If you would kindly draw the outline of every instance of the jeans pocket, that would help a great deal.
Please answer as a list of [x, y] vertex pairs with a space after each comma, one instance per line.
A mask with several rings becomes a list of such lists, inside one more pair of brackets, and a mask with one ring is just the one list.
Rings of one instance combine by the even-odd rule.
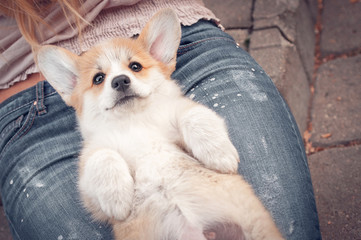
[[4, 150], [23, 136], [30, 130], [32, 126], [36, 116], [36, 107], [33, 103], [27, 112], [23, 113], [24, 114], [19, 113], [15, 116], [13, 118], [13, 114], [9, 115], [10, 120], [4, 123], [7, 125], [4, 127], [0, 133], [0, 156], [3, 154]]

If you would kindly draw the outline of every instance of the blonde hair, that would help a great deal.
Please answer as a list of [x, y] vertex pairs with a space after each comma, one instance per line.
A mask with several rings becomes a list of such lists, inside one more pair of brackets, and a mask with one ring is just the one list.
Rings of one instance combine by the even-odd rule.
[[48, 12], [46, 11], [55, 4], [59, 4], [62, 9], [62, 13], [66, 18], [70, 26], [79, 30], [79, 37], [81, 34], [82, 22], [88, 22], [81, 16], [81, 6], [84, 0], [1, 0], [0, 5], [0, 9], [4, 14], [13, 18], [16, 20], [18, 27], [20, 31], [23, 36], [32, 47], [34, 49], [40, 44], [42, 40], [41, 38], [42, 34], [39, 30], [39, 25], [44, 25], [51, 28], [51, 23], [45, 22], [45, 16], [40, 13]]

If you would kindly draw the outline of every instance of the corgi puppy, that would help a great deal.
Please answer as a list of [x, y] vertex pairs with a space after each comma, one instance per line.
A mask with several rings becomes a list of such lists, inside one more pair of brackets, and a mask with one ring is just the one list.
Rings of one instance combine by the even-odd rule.
[[116, 239], [127, 240], [198, 240], [283, 239], [272, 218], [258, 199], [249, 185], [237, 174], [238, 154], [229, 138], [224, 120], [211, 110], [183, 96], [181, 90], [170, 77], [175, 68], [177, 48], [180, 42], [181, 32], [180, 23], [175, 13], [168, 9], [159, 12], [149, 21], [137, 39], [114, 39], [96, 46], [79, 56], [59, 47], [51, 46], [42, 46], [38, 52], [37, 59], [39, 68], [43, 74], [59, 93], [67, 104], [75, 108], [80, 130], [84, 140], [79, 165], [79, 189], [84, 206], [91, 212], [95, 219], [112, 223]]

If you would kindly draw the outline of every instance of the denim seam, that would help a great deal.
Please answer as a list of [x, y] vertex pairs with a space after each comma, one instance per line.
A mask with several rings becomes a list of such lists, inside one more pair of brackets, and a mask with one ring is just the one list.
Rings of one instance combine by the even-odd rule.
[[[29, 111], [29, 116], [26, 120], [23, 125], [20, 129], [6, 144], [3, 148], [0, 154], [1, 157], [2, 155], [9, 145], [15, 141], [16, 139], [20, 139], [23, 135], [27, 134], [27, 133], [31, 128], [34, 122], [36, 115], [37, 114], [33, 114], [34, 109], [35, 105], [33, 104]], [[30, 125], [29, 123], [30, 121]]]
[[[287, 111], [287, 115], [289, 120], [291, 123], [292, 128], [295, 135], [297, 139], [298, 144], [297, 144], [299, 149], [302, 154], [301, 154], [304, 164], [306, 164], [306, 169], [310, 169], [308, 167], [308, 162], [306, 158], [305, 160], [305, 156], [301, 143], [303, 144], [303, 143], [300, 139], [295, 126], [293, 122], [292, 123], [292, 118], [289, 111]], [[313, 209], [312, 210], [316, 216], [318, 215], [317, 212], [317, 208], [315, 202], [313, 202], [312, 205], [313, 205]], [[312, 180], [307, 184], [311, 185], [311, 188], [308, 189], [311, 189], [309, 193], [314, 196], [313, 188], [312, 179], [309, 180]], [[286, 103], [283, 100], [282, 102], [283, 106], [287, 109]], [[278, 96], [282, 98], [279, 92], [277, 91]], [[311, 178], [311, 176], [309, 177]]]
[[16, 234], [17, 239], [21, 239], [17, 231], [16, 232], [16, 227], [15, 229], [13, 222], [9, 219], [11, 218], [7, 217], [8, 215], [6, 211], [5, 210], [5, 214], [6, 216], [12, 231], [11, 232], [15, 234]]
[[[37, 107], [38, 102], [36, 101], [32, 101], [32, 102], [24, 104], [11, 111], [3, 117], [0, 121], [7, 116], [12, 113], [22, 108], [32, 104], [28, 112], [29, 116], [24, 123], [13, 137], [7, 142], [3, 148], [0, 153], [0, 157], [1, 157], [9, 145], [13, 143], [15, 140], [19, 139], [23, 136], [27, 134], [30, 130], [34, 122], [36, 117], [36, 113], [33, 113], [34, 109], [34, 106], [37, 110], [38, 106]], [[56, 92], [52, 92], [52, 93], [45, 95], [44, 95], [43, 99], [44, 99], [53, 95], [57, 93]], [[33, 116], [32, 116], [29, 114], [33, 114]], [[30, 121], [30, 125], [29, 123]]]
[[39, 82], [36, 86], [36, 99], [37, 103], [36, 106], [38, 114], [39, 115], [45, 114], [47, 112], [44, 103], [44, 97], [45, 99], [44, 92], [44, 82]]
[[27, 106], [33, 104], [33, 101], [26, 103], [12, 110], [6, 114], [5, 114], [0, 118], [0, 122], [1, 121], [5, 118], [12, 113], [17, 111], [22, 108]]
[[38, 104], [39, 98], [39, 92], [38, 94], [39, 90], [39, 84], [38, 86], [39, 82], [36, 86], [35, 93], [36, 91], [36, 99], [34, 103], [35, 107], [36, 105], [37, 112], [39, 112], [39, 102]]
[[208, 38], [197, 41], [186, 45], [182, 46], [179, 47], [177, 53], [178, 54], [180, 55], [185, 53], [189, 51], [190, 50], [186, 50], [189, 48], [202, 43], [214, 40], [225, 40], [230, 42], [234, 42], [235, 44], [235, 41], [230, 39], [226, 37], [211, 37], [213, 38]]
[[[29, 105], [34, 104], [34, 101], [33, 100], [20, 106], [12, 110], [6, 114], [5, 114], [0, 118], [0, 122], [1, 121], [5, 118], [10, 114], [17, 111], [18, 110]], [[44, 98], [49, 97], [57, 93], [55, 92], [51, 92], [53, 93], [50, 93], [44, 96]]]

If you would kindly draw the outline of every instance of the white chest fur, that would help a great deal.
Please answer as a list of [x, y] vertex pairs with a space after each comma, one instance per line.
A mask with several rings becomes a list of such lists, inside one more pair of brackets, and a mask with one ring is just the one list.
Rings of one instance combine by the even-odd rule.
[[92, 126], [85, 124], [81, 125], [86, 127], [83, 129], [86, 133], [84, 134], [86, 147], [97, 148], [103, 147], [114, 150], [120, 154], [128, 164], [133, 171], [146, 161], [146, 159], [153, 155], [158, 156], [164, 152], [169, 148], [176, 149], [174, 145], [178, 141], [180, 137], [176, 127], [174, 111], [170, 111], [164, 107], [158, 106], [149, 111], [145, 111], [140, 113], [124, 115], [119, 117], [106, 118], [100, 117], [98, 121], [91, 121], [97, 123]]

